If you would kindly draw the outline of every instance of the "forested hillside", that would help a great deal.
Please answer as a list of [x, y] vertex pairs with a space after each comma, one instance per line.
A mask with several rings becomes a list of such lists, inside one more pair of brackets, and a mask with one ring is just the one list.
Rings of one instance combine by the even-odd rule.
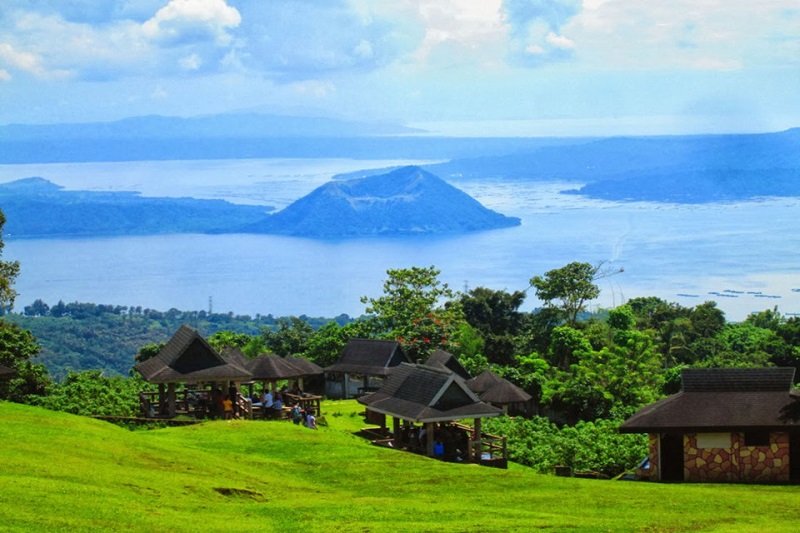
[[[4, 319], [32, 332], [43, 349], [35, 360], [45, 365], [54, 379], [62, 379], [69, 371], [100, 370], [110, 376], [118, 375], [127, 376], [134, 362], [135, 356], [143, 346], [166, 342], [182, 324], [189, 324], [207, 336], [222, 331], [259, 336], [264, 328], [274, 328], [285, 320], [271, 315], [254, 317], [229, 313], [209, 313], [205, 311], [180, 311], [176, 309], [161, 311], [131, 307], [75, 302], [67, 304], [60, 302], [52, 306], [38, 300], [25, 308], [21, 314], [7, 314]], [[316, 318], [301, 316], [300, 320], [312, 327], [318, 327], [334, 319]], [[343, 324], [352, 320], [344, 314], [334, 320]]]

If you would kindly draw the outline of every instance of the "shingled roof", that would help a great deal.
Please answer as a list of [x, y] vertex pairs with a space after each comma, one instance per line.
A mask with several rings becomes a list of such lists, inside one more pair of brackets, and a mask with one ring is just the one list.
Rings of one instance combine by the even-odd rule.
[[339, 360], [334, 364], [325, 368], [324, 372], [332, 372], [378, 376], [386, 376], [390, 374], [392, 368], [404, 363], [411, 363], [397, 341], [369, 339], [349, 339]]
[[627, 433], [683, 431], [703, 432], [776, 430], [800, 427], [800, 419], [797, 415], [800, 404], [791, 391], [795, 369], [791, 368], [721, 369], [705, 368], [701, 369], [684, 369], [681, 374], [683, 391], [641, 409], [622, 424], [619, 431]]
[[468, 381], [467, 384], [472, 391], [478, 394], [480, 394], [486, 391], [490, 388], [498, 383], [503, 379], [491, 370], [486, 370], [476, 377]]
[[263, 353], [252, 360], [247, 367], [255, 380], [267, 380], [269, 381], [296, 378], [306, 374], [297, 367], [291, 364], [276, 354], [269, 354]]
[[302, 371], [304, 376], [320, 375], [324, 373], [324, 369], [315, 363], [303, 357], [297, 356], [288, 356], [284, 358], [286, 362]]
[[479, 418], [499, 416], [503, 414], [502, 410], [482, 402], [469, 389], [463, 379], [447, 369], [418, 364], [414, 365], [404, 363], [395, 368], [382, 388], [376, 392], [359, 398], [358, 402], [367, 406], [370, 410], [415, 422], [433, 422], [457, 420], [467, 418]]
[[250, 373], [239, 365], [226, 359], [210, 346], [206, 340], [195, 330], [187, 325], [183, 325], [173, 336], [156, 356], [134, 366], [137, 371], [150, 383], [192, 383], [208, 381], [248, 381], [251, 377]]
[[438, 349], [433, 352], [425, 363], [427, 366], [441, 366], [455, 373], [465, 380], [471, 379], [472, 377], [453, 354]]

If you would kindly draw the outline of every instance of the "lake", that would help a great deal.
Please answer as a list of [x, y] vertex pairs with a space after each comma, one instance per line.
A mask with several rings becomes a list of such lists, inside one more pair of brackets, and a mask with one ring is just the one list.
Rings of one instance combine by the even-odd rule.
[[[558, 193], [576, 183], [447, 180], [494, 210], [523, 219], [520, 227], [454, 236], [320, 240], [264, 235], [176, 235], [137, 237], [19, 240], [7, 235], [3, 259], [21, 261], [22, 272], [17, 281], [17, 311], [39, 298], [52, 305], [62, 300], [167, 309], [228, 311], [239, 314], [333, 316], [343, 313], [356, 317], [365, 311], [360, 296], [379, 297], [387, 269], [434, 265], [441, 270], [440, 279], [458, 291], [483, 286], [495, 289], [524, 290], [530, 278], [573, 261], [606, 262], [609, 269], [624, 271], [598, 281], [603, 293], [591, 306], [613, 307], [635, 296], [656, 296], [688, 306], [715, 299], [730, 320], [741, 320], [751, 312], [774, 307], [787, 314], [800, 313], [800, 237], [796, 231], [800, 202], [796, 197], [723, 204], [672, 204], [607, 202]], [[186, 196], [224, 199], [237, 203], [284, 207], [338, 173], [414, 162], [340, 159], [266, 159], [258, 160], [167, 161], [17, 165], [0, 165], [0, 183], [37, 175], [70, 189], [115, 191], [136, 190], [147, 196]], [[539, 304], [531, 293], [522, 309], [531, 310]]]

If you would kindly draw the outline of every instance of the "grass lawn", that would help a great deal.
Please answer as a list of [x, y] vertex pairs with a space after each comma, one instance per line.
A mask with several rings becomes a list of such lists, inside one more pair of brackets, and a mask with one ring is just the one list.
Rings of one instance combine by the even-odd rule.
[[0, 403], [0, 531], [278, 531], [329, 532], [428, 531], [503, 532], [541, 529], [579, 531], [681, 531], [768, 532], [795, 531], [800, 527], [800, 488], [791, 486], [687, 484], [656, 484], [572, 479], [538, 474], [514, 464], [507, 470], [440, 462], [406, 453], [375, 447], [353, 433], [365, 423], [356, 415], [362, 408], [353, 401], [328, 402], [321, 408], [328, 425], [316, 432], [284, 421], [219, 421], [184, 427], [132, 432], [104, 422], [10, 403]]

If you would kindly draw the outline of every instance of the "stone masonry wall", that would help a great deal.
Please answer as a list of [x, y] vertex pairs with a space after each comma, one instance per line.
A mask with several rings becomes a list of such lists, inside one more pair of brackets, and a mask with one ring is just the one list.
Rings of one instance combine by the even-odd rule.
[[770, 444], [766, 446], [744, 446], [744, 433], [731, 433], [732, 448], [698, 448], [696, 434], [685, 434], [684, 439], [684, 477], [685, 481], [713, 482], [787, 483], [789, 479], [789, 433], [776, 432], [770, 434]]

